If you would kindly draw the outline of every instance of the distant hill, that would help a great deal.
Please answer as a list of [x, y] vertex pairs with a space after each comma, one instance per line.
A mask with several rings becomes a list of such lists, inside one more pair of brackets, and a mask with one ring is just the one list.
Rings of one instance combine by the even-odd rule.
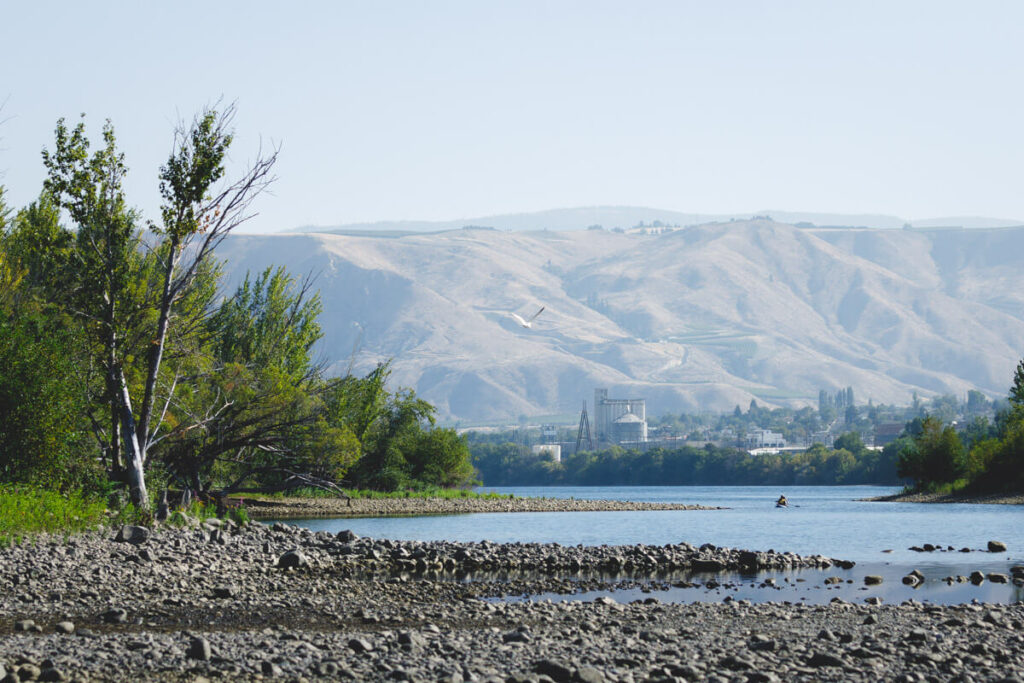
[[714, 222], [748, 220], [756, 216], [770, 216], [774, 221], [792, 224], [810, 224], [823, 227], [863, 227], [885, 229], [897, 229], [909, 224], [915, 227], [962, 227], [969, 228], [1022, 226], [1024, 221], [979, 217], [955, 217], [926, 219], [910, 221], [896, 216], [868, 214], [859, 215], [767, 210], [750, 213], [726, 214], [698, 214], [643, 207], [615, 206], [597, 206], [468, 218], [444, 221], [386, 221], [370, 223], [355, 223], [336, 226], [305, 226], [289, 231], [347, 234], [382, 233], [437, 232], [472, 226], [514, 231], [555, 230], [579, 230], [596, 225], [609, 229], [628, 229], [643, 224], [649, 226], [656, 222], [666, 225], [683, 227]]
[[[434, 403], [444, 418], [476, 421], [575, 412], [596, 387], [608, 387], [615, 396], [646, 397], [650, 413], [729, 409], [751, 402], [800, 405], [815, 402], [819, 390], [852, 386], [859, 401], [908, 403], [913, 392], [926, 396], [978, 388], [992, 396], [1006, 395], [1015, 364], [1024, 354], [1024, 228], [953, 230], [802, 229], [775, 220], [719, 222], [656, 234], [625, 234], [604, 230], [533, 231], [457, 230], [432, 234], [348, 235], [325, 234], [235, 235], [220, 248], [234, 283], [247, 271], [281, 263], [297, 274], [314, 273], [324, 301], [322, 355], [333, 372], [364, 371], [380, 360], [394, 359], [394, 379]], [[530, 314], [541, 305], [547, 307], [532, 329], [522, 329], [508, 313]]]

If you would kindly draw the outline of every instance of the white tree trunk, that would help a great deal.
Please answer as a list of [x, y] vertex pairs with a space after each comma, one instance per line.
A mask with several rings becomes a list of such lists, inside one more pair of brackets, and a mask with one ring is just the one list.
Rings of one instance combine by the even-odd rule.
[[124, 444], [129, 483], [132, 503], [141, 511], [149, 511], [149, 500], [145, 482], [144, 465], [145, 457], [137, 436], [135, 423], [128, 386], [124, 374], [120, 371], [119, 378], [121, 431]]

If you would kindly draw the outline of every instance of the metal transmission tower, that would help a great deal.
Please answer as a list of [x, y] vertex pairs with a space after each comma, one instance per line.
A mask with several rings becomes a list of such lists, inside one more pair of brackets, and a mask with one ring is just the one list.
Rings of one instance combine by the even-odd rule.
[[584, 399], [581, 415], [576, 443], [574, 453], [578, 453], [585, 436], [589, 451], [594, 449], [593, 443], [585, 400]]

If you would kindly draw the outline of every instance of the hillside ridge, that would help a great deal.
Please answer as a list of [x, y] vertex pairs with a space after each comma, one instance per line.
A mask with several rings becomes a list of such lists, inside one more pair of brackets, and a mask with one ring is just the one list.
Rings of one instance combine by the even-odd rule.
[[[393, 380], [434, 403], [443, 419], [477, 421], [575, 412], [596, 387], [608, 387], [614, 395], [645, 396], [651, 413], [730, 409], [750, 403], [801, 404], [816, 402], [818, 391], [853, 386], [859, 401], [907, 403], [914, 392], [926, 396], [978, 388], [992, 396], [1004, 396], [1013, 368], [1024, 352], [1024, 227], [981, 230], [838, 230], [801, 228], [769, 219], [708, 224], [656, 234], [625, 234], [605, 230], [520, 232], [469, 230], [381, 237], [337, 234], [235, 235], [221, 247], [230, 282], [276, 263], [297, 274], [315, 273], [324, 304], [324, 337], [318, 350], [331, 372], [366, 371], [378, 362], [393, 359]], [[541, 305], [546, 308], [531, 330], [520, 327], [509, 314], [529, 315]]]

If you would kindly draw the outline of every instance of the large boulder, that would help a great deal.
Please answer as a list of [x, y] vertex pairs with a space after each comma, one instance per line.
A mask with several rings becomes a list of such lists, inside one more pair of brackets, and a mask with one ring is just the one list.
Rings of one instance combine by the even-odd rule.
[[202, 661], [208, 661], [212, 655], [210, 645], [206, 638], [199, 636], [191, 638], [190, 644], [186, 652], [186, 656], [190, 659]]
[[1007, 545], [1003, 542], [994, 540], [990, 540], [987, 545], [988, 551], [994, 553], [1007, 551]]
[[278, 558], [275, 566], [283, 569], [308, 567], [310, 563], [307, 557], [298, 549], [293, 549], [286, 552]]
[[142, 526], [122, 525], [114, 539], [115, 542], [131, 543], [136, 545], [144, 543], [150, 539], [152, 534], [150, 529]]

